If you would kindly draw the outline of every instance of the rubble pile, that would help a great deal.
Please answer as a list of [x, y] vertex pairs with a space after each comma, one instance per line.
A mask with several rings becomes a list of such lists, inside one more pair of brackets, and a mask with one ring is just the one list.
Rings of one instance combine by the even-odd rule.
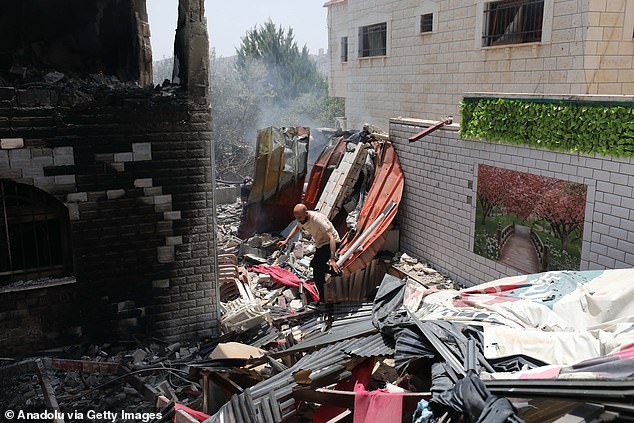
[[14, 65], [6, 72], [0, 74], [0, 87], [18, 91], [18, 101], [23, 102], [25, 106], [47, 106], [56, 105], [75, 106], [92, 102], [107, 93], [111, 96], [114, 92], [122, 97], [141, 99], [152, 97], [154, 101], [160, 101], [160, 97], [176, 97], [176, 91], [180, 89], [180, 85], [173, 85], [167, 80], [153, 90], [141, 88], [137, 81], [122, 81], [114, 75], [92, 74], [85, 76], [61, 73], [53, 69], [45, 70]]
[[[352, 215], [356, 229], [350, 232], [339, 252], [344, 272], [327, 280], [324, 299], [315, 291], [310, 263], [316, 249], [311, 239], [300, 233], [281, 250], [277, 243], [289, 235], [294, 223], [278, 232], [270, 231], [239, 238], [239, 224], [245, 220], [245, 200], [218, 207], [218, 271], [221, 335], [194, 345], [164, 344], [152, 339], [133, 344], [57, 352], [54, 356], [34, 358], [0, 367], [0, 385], [7, 385], [12, 406], [57, 409], [95, 407], [128, 409], [140, 412], [160, 411], [160, 417], [149, 421], [250, 422], [266, 423], [346, 421], [376, 423], [411, 421], [418, 423], [458, 422], [505, 423], [556, 421], [618, 421], [634, 419], [634, 284], [634, 269], [580, 272], [553, 272], [507, 278], [472, 287], [460, 287], [432, 266], [404, 253], [384, 250], [402, 192], [402, 175], [392, 146], [369, 126], [362, 131], [327, 145], [310, 174], [325, 176], [319, 181], [311, 177], [306, 193], [346, 229]], [[270, 146], [279, 137], [304, 155], [304, 138], [269, 130]], [[294, 189], [301, 184], [302, 165], [290, 172]], [[276, 191], [276, 198], [292, 203], [296, 198]], [[270, 164], [269, 158], [259, 157], [260, 165]], [[369, 156], [373, 167], [363, 170]], [[339, 192], [323, 190], [328, 185]]]

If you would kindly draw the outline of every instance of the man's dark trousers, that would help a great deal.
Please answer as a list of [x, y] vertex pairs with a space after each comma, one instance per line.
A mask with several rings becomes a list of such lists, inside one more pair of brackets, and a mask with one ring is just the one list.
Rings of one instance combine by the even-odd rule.
[[[313, 278], [320, 297], [321, 302], [325, 302], [325, 278], [327, 272], [334, 276], [338, 274], [329, 269], [328, 262], [331, 256], [330, 245], [326, 244], [327, 245], [317, 248], [311, 261], [311, 266], [313, 270]], [[337, 243], [337, 248], [339, 248], [340, 243]]]

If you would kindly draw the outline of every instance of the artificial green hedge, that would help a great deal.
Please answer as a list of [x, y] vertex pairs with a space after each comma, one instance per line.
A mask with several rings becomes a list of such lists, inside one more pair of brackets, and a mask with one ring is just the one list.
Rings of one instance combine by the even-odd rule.
[[619, 156], [624, 157], [634, 156], [634, 104], [628, 104], [563, 101], [526, 100], [479, 98], [465, 98], [461, 104], [462, 117], [460, 134], [462, 138], [527, 145], [560, 151]]

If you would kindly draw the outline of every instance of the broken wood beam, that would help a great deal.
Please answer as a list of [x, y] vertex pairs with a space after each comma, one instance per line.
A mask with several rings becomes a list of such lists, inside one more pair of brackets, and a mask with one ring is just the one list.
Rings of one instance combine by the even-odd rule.
[[432, 133], [446, 125], [449, 125], [453, 123], [453, 117], [448, 117], [426, 128], [413, 136], [409, 138], [409, 143], [414, 142]]
[[[45, 403], [47, 410], [54, 411], [60, 411], [59, 405], [55, 396], [54, 391], [47, 373], [47, 371], [42, 360], [36, 358], [35, 363], [37, 367], [37, 373], [40, 383], [44, 398]], [[61, 414], [55, 413], [53, 420], [54, 423], [64, 423], [64, 420]]]

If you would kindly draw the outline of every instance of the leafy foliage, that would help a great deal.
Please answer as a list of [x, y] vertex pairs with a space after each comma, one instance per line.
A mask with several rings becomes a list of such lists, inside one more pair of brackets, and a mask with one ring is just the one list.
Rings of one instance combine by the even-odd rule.
[[291, 100], [304, 93], [313, 92], [321, 87], [323, 80], [317, 69], [315, 61], [311, 59], [308, 48], [304, 45], [300, 50], [294, 38], [292, 27], [285, 31], [282, 27], [278, 27], [270, 19], [262, 25], [249, 30], [241, 39], [241, 44], [237, 51], [237, 67], [244, 72], [251, 60], [263, 63], [267, 70], [270, 84], [276, 99], [282, 101]]
[[496, 238], [487, 234], [486, 232], [482, 232], [478, 231], [475, 236], [474, 249], [475, 253], [482, 256], [494, 260], [499, 260], [500, 250]]
[[460, 136], [466, 139], [471, 138], [527, 145], [561, 151], [592, 154], [596, 153], [621, 157], [634, 156], [634, 106], [611, 105], [565, 102], [541, 102], [525, 100], [466, 98], [461, 105], [462, 118]]

